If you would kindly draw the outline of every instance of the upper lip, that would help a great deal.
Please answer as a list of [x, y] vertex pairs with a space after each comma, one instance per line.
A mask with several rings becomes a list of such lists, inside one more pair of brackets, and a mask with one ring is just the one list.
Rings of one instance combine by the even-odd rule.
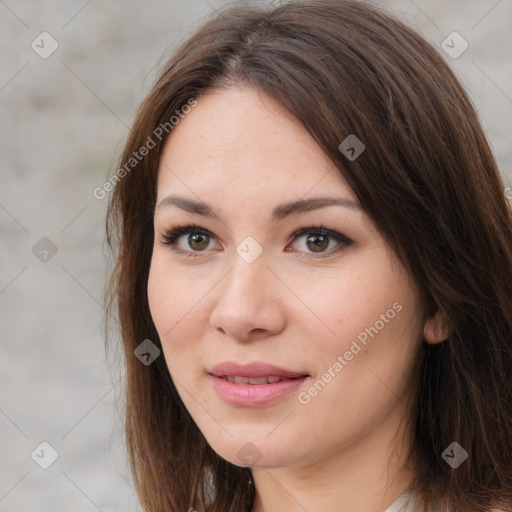
[[254, 362], [247, 364], [242, 364], [229, 361], [225, 361], [213, 367], [209, 373], [217, 377], [228, 376], [259, 377], [274, 376], [284, 378], [296, 378], [309, 375], [304, 372], [296, 372], [285, 369], [263, 362]]

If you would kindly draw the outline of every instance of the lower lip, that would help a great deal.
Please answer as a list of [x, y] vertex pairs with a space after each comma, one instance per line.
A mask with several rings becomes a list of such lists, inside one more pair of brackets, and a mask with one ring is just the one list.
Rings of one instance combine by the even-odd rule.
[[296, 391], [308, 377], [306, 376], [294, 379], [287, 380], [266, 384], [238, 384], [232, 383], [223, 378], [218, 377], [211, 375], [212, 382], [215, 389], [221, 398], [232, 405], [248, 407], [266, 405], [274, 402]]

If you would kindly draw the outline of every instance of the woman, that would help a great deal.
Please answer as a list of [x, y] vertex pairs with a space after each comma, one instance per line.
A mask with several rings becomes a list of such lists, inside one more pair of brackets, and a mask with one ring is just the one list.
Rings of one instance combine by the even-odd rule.
[[110, 283], [109, 310], [117, 308], [127, 368], [126, 433], [131, 466], [141, 503], [147, 511], [272, 512], [277, 510], [410, 511], [483, 511], [512, 510], [512, 214], [495, 161], [468, 96], [437, 52], [416, 33], [378, 8], [353, 0], [304, 0], [272, 8], [234, 7], [209, 21], [177, 50], [141, 106], [124, 151], [109, 209], [106, 234], [117, 259]]

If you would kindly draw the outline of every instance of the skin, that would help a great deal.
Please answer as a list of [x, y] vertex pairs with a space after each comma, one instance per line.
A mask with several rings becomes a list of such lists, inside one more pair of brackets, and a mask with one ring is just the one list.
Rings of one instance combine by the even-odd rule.
[[[271, 98], [246, 87], [209, 92], [199, 98], [197, 106], [174, 128], [163, 149], [158, 176], [158, 194], [154, 218], [155, 238], [148, 288], [151, 314], [160, 337], [166, 362], [183, 402], [210, 445], [222, 457], [241, 467], [237, 452], [249, 442], [259, 450], [252, 469], [257, 489], [253, 512], [342, 510], [383, 512], [408, 487], [413, 473], [402, 467], [411, 442], [407, 425], [416, 375], [413, 368], [422, 342], [441, 342], [446, 336], [440, 316], [428, 319], [416, 285], [403, 268], [363, 209], [332, 206], [294, 215], [275, 223], [269, 216], [274, 207], [293, 200], [322, 196], [358, 200], [346, 182], [301, 124]], [[297, 391], [273, 404], [260, 407], [239, 407], [224, 402], [214, 390], [207, 370], [225, 360], [243, 363], [262, 361], [312, 376]], [[299, 402], [297, 394], [308, 390], [366, 328], [372, 327], [395, 302], [403, 307], [307, 405]], [[179, 239], [178, 246], [197, 258], [176, 253], [158, 241], [165, 230], [192, 222], [210, 231], [214, 236], [194, 242], [187, 233]], [[171, 206], [158, 206], [170, 193], [209, 203], [219, 218], [209, 218]], [[349, 238], [353, 243], [344, 246], [331, 238], [315, 252], [314, 233], [291, 238], [296, 229], [322, 225]], [[237, 246], [250, 235], [263, 247], [263, 252], [250, 264], [236, 253]]]

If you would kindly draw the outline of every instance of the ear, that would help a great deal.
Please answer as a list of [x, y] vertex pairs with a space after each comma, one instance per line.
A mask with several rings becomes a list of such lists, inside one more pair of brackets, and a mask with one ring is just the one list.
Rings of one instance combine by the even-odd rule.
[[430, 344], [435, 344], [443, 342], [450, 336], [452, 329], [452, 323], [444, 313], [437, 311], [434, 315], [426, 320], [424, 327], [424, 337], [426, 342]]

